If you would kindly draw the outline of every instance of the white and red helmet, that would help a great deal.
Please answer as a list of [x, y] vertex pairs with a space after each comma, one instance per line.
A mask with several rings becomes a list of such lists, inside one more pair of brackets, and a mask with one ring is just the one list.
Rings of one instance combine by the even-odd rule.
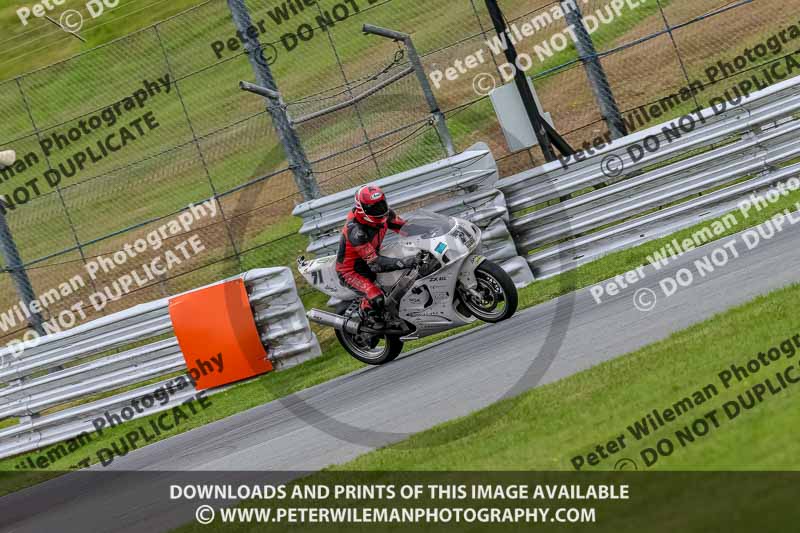
[[355, 217], [359, 222], [375, 226], [383, 224], [387, 220], [389, 213], [389, 207], [383, 192], [377, 185], [365, 185], [357, 190], [355, 197]]

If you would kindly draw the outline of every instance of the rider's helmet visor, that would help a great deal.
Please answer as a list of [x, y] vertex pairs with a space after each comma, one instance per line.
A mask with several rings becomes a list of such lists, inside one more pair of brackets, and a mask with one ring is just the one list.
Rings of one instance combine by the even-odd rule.
[[383, 217], [387, 215], [389, 210], [388, 205], [385, 199], [380, 200], [380, 201], [373, 204], [367, 204], [362, 206], [364, 211], [368, 216], [375, 217]]

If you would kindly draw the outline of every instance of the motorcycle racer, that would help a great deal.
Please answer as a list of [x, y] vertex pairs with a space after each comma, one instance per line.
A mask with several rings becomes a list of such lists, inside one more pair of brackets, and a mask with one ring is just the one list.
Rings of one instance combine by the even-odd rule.
[[363, 315], [371, 317], [378, 322], [384, 307], [384, 293], [375, 283], [377, 273], [386, 272], [414, 267], [419, 261], [417, 257], [398, 259], [381, 256], [378, 251], [388, 230], [399, 232], [406, 222], [390, 208], [383, 192], [377, 185], [365, 185], [358, 189], [355, 195], [355, 205], [349, 214], [341, 235], [337, 257], [336, 270], [341, 282], [358, 294], [362, 298], [360, 308]]

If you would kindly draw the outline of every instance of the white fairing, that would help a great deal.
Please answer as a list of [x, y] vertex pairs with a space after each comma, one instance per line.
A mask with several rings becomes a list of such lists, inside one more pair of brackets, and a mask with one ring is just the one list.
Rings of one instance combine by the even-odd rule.
[[336, 255], [332, 255], [312, 260], [299, 262], [298, 267], [299, 272], [306, 280], [310, 284], [318, 290], [330, 296], [340, 300], [347, 301], [355, 299], [357, 296], [353, 291], [341, 284], [336, 271]]
[[[418, 279], [400, 301], [399, 316], [416, 327], [416, 332], [405, 339], [419, 338], [474, 321], [474, 318], [462, 315], [455, 307], [456, 285], [459, 281], [466, 288], [475, 288], [474, 271], [483, 260], [481, 256], [473, 254], [481, 242], [481, 232], [477, 226], [465, 220], [424, 211], [419, 211], [408, 217], [401, 234], [387, 233], [380, 251], [381, 255], [398, 258], [415, 256], [421, 249], [430, 252], [443, 266], [426, 277]], [[336, 256], [329, 256], [299, 263], [299, 271], [310, 284], [322, 292], [339, 300], [350, 301], [358, 298], [354, 292], [341, 284], [335, 269]], [[387, 292], [406, 271], [402, 270], [377, 274], [377, 283]]]

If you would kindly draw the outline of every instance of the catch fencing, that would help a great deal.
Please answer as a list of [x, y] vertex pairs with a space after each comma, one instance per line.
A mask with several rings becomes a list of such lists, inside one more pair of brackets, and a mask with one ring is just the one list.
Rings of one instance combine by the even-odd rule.
[[[22, 263], [37, 296], [70, 279], [97, 257], [112, 254], [192, 205], [212, 198], [218, 205], [221, 217], [198, 230], [207, 251], [125, 294], [105, 308], [88, 313], [87, 321], [263, 265], [292, 265], [306, 243], [291, 212], [302, 200], [262, 99], [238, 90], [238, 80], [253, 80], [253, 73], [225, 0], [211, 0], [126, 37], [112, 41], [45, 68], [0, 83], [0, 149], [16, 149], [22, 163], [2, 175], [0, 194], [12, 195], [19, 205], [7, 212], [7, 221], [19, 249]], [[353, 1], [321, 0], [294, 14], [278, 1], [249, 0], [245, 3], [258, 30], [258, 40], [292, 117], [307, 117], [376, 87], [410, 66], [402, 46], [361, 31], [366, 22], [411, 34], [429, 78], [482, 49], [485, 60], [469, 72], [433, 86], [458, 151], [486, 139], [504, 176], [544, 162], [538, 148], [509, 154], [487, 96], [476, 93], [475, 78], [486, 73], [499, 81], [504, 59], [486, 46], [494, 32], [482, 1], [419, 2], [410, 0]], [[795, 47], [769, 54], [708, 80], [707, 70], [719, 61], [734, 62], [747, 39], [765, 39], [792, 24], [797, 0], [627, 2], [619, 17], [606, 16], [618, 0], [579, 1], [585, 18], [609, 18], [592, 38], [617, 103], [632, 131], [650, 126], [643, 112], [695, 80], [702, 80], [703, 90], [662, 113], [675, 116], [720, 94]], [[297, 129], [315, 178], [325, 196], [436, 161], [446, 156], [425, 97], [413, 75], [404, 77], [355, 104], [304, 122]], [[564, 20], [553, 16], [559, 3], [543, 0], [500, 0], [510, 25], [539, 24], [536, 33], [516, 46], [534, 59], [530, 72], [544, 109], [552, 114], [557, 129], [576, 147], [605, 133], [605, 126], [573, 45], [546, 57], [536, 57], [535, 46], [553, 42], [568, 29]], [[43, 21], [35, 46], [14, 35], [4, 44], [9, 60], [0, 60], [0, 76], [15, 75], [48, 58], [50, 49], [79, 50], [80, 41]], [[7, 269], [0, 279], [0, 316], [19, 300]], [[96, 43], [108, 27], [102, 18], [81, 30], [83, 38]], [[24, 327], [0, 327], [3, 344], [26, 333]], [[75, 303], [64, 300], [43, 311], [46, 320]], [[104, 288], [101, 284], [85, 288], [77, 300]], [[140, 257], [143, 264], [158, 256], [155, 252]]]
[[[96, 320], [62, 333], [45, 337], [34, 343], [0, 352], [0, 404], [0, 420], [17, 420], [16, 424], [0, 429], [0, 459], [94, 432], [96, 419], [129, 421], [173, 408], [200, 396], [187, 373], [185, 358], [174, 335], [167, 298], [137, 306]], [[243, 279], [261, 340], [275, 369], [286, 368], [320, 355], [320, 346], [308, 323], [303, 305], [298, 296], [291, 271], [285, 267], [252, 270], [239, 276]], [[227, 388], [222, 387], [206, 391], [211, 395]]]

